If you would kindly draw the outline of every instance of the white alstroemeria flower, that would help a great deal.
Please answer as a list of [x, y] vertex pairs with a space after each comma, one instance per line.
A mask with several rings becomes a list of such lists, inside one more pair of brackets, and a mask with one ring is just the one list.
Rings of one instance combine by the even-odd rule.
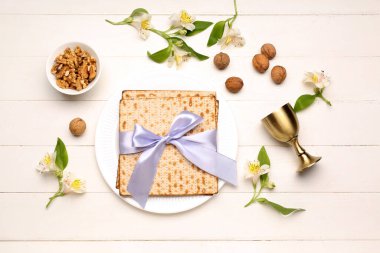
[[246, 179], [251, 178], [252, 178], [253, 183], [256, 185], [261, 175], [263, 175], [269, 173], [269, 166], [265, 164], [261, 166], [259, 161], [254, 161], [252, 162], [248, 162], [248, 167], [247, 172], [245, 177]]
[[182, 63], [187, 61], [190, 57], [191, 56], [189, 52], [184, 51], [177, 48], [174, 48], [172, 52], [170, 57], [168, 59], [168, 65], [169, 67], [173, 66], [174, 63], [176, 63], [177, 68], [181, 67]]
[[223, 49], [229, 46], [230, 45], [232, 45], [236, 47], [240, 47], [244, 46], [245, 42], [245, 39], [240, 35], [240, 31], [237, 29], [230, 28], [227, 26], [224, 32], [223, 37], [219, 40], [218, 44], [220, 44], [222, 49]]
[[55, 164], [56, 155], [55, 151], [54, 153], [46, 153], [45, 155], [40, 161], [37, 167], [36, 166], [36, 170], [42, 174], [47, 172], [51, 172], [56, 171], [57, 168]]
[[330, 85], [330, 79], [323, 71], [321, 72], [309, 72], [305, 73], [305, 78], [303, 81], [305, 84], [314, 85], [316, 88], [323, 89]]
[[191, 31], [195, 29], [195, 25], [193, 24], [195, 20], [195, 17], [189, 14], [186, 10], [182, 10], [180, 13], [176, 13], [171, 16], [170, 18], [172, 26], [173, 27], [175, 28], [182, 27], [186, 29]]
[[63, 178], [64, 192], [67, 193], [71, 192], [78, 193], [84, 193], [86, 190], [86, 182], [83, 180], [75, 177], [71, 172], [66, 172]]
[[131, 25], [137, 29], [139, 33], [139, 36], [144, 40], [146, 40], [149, 36], [149, 29], [152, 28], [151, 23], [151, 15], [146, 13], [142, 13], [144, 14], [134, 17], [132, 22]]

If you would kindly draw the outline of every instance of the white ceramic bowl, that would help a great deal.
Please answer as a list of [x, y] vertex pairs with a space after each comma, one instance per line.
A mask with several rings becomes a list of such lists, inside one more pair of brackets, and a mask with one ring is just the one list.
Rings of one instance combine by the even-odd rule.
[[[69, 42], [60, 46], [54, 50], [48, 58], [46, 65], [46, 71], [47, 77], [49, 81], [52, 86], [53, 87], [60, 92], [67, 95], [77, 95], [82, 94], [90, 90], [95, 86], [99, 79], [101, 72], [101, 67], [100, 60], [95, 50], [88, 45], [84, 43], [80, 42]], [[56, 77], [51, 73], [51, 69], [54, 63], [55, 58], [60, 54], [64, 52], [64, 50], [68, 47], [72, 49], [73, 49], [77, 46], [80, 46], [83, 50], [87, 51], [90, 55], [96, 59], [96, 63], [97, 73], [95, 79], [91, 82], [89, 84], [86, 88], [79, 91], [72, 89], [63, 89], [59, 87], [56, 83]]]

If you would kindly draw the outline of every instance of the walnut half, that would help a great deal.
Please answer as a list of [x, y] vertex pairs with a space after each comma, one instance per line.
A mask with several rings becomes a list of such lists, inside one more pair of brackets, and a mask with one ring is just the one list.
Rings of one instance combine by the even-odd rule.
[[86, 51], [77, 46], [73, 51], [71, 48], [66, 48], [63, 53], [57, 56], [52, 67], [51, 72], [56, 78], [56, 82], [59, 87], [65, 89], [74, 89], [79, 91], [87, 87], [95, 78], [97, 74], [96, 63], [96, 59], [93, 57]]

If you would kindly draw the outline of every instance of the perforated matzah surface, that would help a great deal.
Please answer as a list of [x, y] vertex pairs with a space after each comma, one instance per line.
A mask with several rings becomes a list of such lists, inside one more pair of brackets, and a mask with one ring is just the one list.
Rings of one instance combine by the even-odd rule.
[[[184, 110], [190, 111], [202, 116], [205, 121], [191, 132], [195, 133], [216, 128], [216, 102], [215, 97], [208, 97], [194, 97], [142, 99], [125, 99], [120, 102], [120, 131], [132, 131], [135, 123], [140, 124], [155, 133], [162, 136], [167, 134], [171, 123], [175, 116]], [[186, 195], [209, 194], [217, 193], [217, 178], [199, 169], [184, 158], [175, 147], [171, 145], [167, 145], [159, 163], [156, 176], [151, 191], [150, 195]], [[129, 195], [126, 189], [128, 182], [138, 158], [140, 154], [132, 155], [120, 155], [119, 164], [120, 173], [119, 184], [119, 189], [120, 195]]]
[[146, 98], [156, 98], [177, 97], [188, 97], [190, 96], [195, 97], [199, 96], [204, 97], [214, 97], [216, 96], [215, 92], [211, 91], [190, 91], [184, 90], [186, 91], [176, 90], [125, 90], [122, 94], [122, 99], [128, 99], [135, 98], [133, 99]]
[[[130, 99], [153, 98], [161, 98], [174, 97], [172, 98], [179, 97], [177, 98], [184, 97], [189, 97], [193, 96], [194, 97], [198, 96], [205, 97], [209, 97], [216, 98], [216, 92], [212, 91], [202, 91], [180, 90], [124, 90], [122, 93], [122, 99]], [[116, 185], [117, 190], [119, 187], [119, 177], [120, 171], [118, 167]], [[219, 107], [218, 102], [216, 99], [216, 122], [218, 122], [218, 109]]]

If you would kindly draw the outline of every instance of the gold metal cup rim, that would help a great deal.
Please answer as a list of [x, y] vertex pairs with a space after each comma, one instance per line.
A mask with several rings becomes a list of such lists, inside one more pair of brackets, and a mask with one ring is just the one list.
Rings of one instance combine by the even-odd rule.
[[265, 121], [268, 117], [272, 116], [272, 115], [280, 113], [283, 109], [284, 111], [284, 108], [291, 108], [291, 110], [293, 110], [292, 106], [288, 103], [286, 103], [275, 111], [271, 113], [270, 113], [263, 118], [262, 117], [261, 121]]

